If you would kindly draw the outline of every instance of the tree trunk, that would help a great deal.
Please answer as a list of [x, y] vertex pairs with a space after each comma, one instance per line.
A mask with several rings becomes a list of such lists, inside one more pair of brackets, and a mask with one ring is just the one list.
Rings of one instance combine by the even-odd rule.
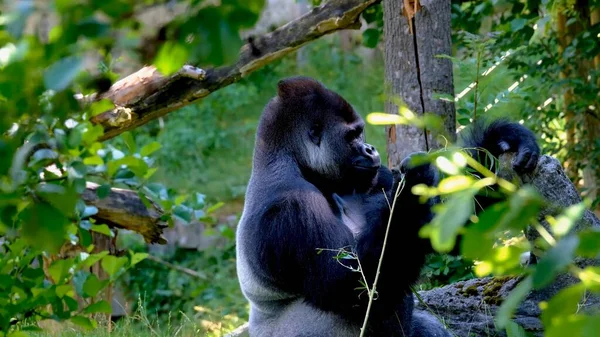
[[[452, 143], [455, 139], [455, 107], [453, 101], [441, 100], [433, 96], [437, 94], [454, 95], [452, 64], [449, 59], [437, 57], [440, 55], [451, 55], [451, 12], [450, 1], [444, 0], [403, 0], [390, 0], [384, 2], [385, 68], [385, 80], [389, 90], [385, 109], [387, 113], [399, 113], [395, 99], [400, 98], [414, 114], [435, 113], [444, 119], [444, 136]], [[447, 141], [441, 135], [433, 134], [428, 130], [422, 130], [412, 126], [398, 125], [388, 127], [388, 163], [390, 167], [398, 167], [401, 160], [409, 154], [416, 151], [426, 151], [443, 146]]]
[[[590, 199], [594, 200], [600, 197], [600, 159], [596, 157], [590, 158], [590, 162], [584, 171], [584, 179], [585, 185], [588, 191], [587, 195]], [[597, 101], [595, 105], [595, 114], [592, 113], [586, 114], [586, 118], [585, 123], [587, 132], [587, 136], [591, 146], [593, 147], [598, 139], [600, 139], [600, 101]], [[590, 22], [591, 26], [600, 25], [600, 7], [599, 7], [590, 12]], [[600, 72], [600, 53], [593, 58], [593, 66], [596, 71]], [[595, 85], [600, 89], [600, 76], [598, 76]], [[595, 210], [596, 214], [600, 217], [600, 203]]]

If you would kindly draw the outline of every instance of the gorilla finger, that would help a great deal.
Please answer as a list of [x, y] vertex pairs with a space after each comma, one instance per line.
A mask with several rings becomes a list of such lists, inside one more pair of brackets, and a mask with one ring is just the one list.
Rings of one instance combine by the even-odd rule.
[[513, 169], [518, 172], [522, 172], [530, 159], [532, 155], [532, 152], [528, 149], [521, 149], [518, 153], [513, 165]]
[[539, 156], [537, 153], [533, 153], [525, 166], [525, 172], [532, 172], [537, 167], [538, 159], [539, 161]]

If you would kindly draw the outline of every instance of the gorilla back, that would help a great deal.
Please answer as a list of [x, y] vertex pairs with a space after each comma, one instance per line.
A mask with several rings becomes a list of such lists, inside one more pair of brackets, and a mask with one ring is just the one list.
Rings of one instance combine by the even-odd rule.
[[[417, 184], [435, 185], [438, 181], [437, 172], [432, 166], [402, 167], [405, 186], [397, 197], [393, 214], [388, 203], [394, 196], [398, 181], [389, 169], [381, 165], [379, 155], [374, 147], [364, 142], [362, 119], [342, 97], [310, 78], [296, 77], [279, 81], [277, 96], [268, 103], [261, 117], [256, 135], [252, 174], [248, 185], [243, 213], [237, 232], [237, 271], [242, 291], [250, 303], [250, 336], [255, 337], [332, 337], [359, 336], [368, 303], [368, 292], [361, 284], [373, 284], [388, 221], [392, 216], [386, 251], [377, 285], [377, 300], [373, 302], [365, 335], [373, 337], [414, 337], [451, 336], [437, 320], [426, 312], [413, 312], [413, 299], [410, 286], [416, 282], [426, 254], [430, 251], [430, 244], [418, 236], [419, 229], [432, 218], [431, 207], [437, 200], [422, 201], [411, 193], [411, 187]], [[535, 138], [518, 124], [497, 123], [471, 132], [466, 140], [468, 147], [486, 147], [494, 154], [511, 151], [520, 152], [516, 164], [528, 168], [523, 162], [537, 156]], [[336, 259], [341, 251], [350, 252], [355, 259]]]

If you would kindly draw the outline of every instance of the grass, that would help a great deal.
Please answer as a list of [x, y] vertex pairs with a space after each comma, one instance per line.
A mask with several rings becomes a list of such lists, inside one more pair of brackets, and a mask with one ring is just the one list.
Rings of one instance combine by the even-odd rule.
[[32, 333], [31, 336], [40, 337], [154, 337], [221, 337], [243, 324], [245, 320], [232, 315], [219, 316], [207, 313], [205, 308], [196, 307], [197, 312], [204, 317], [210, 316], [214, 319], [199, 319], [195, 316], [189, 316], [182, 312], [177, 313], [171, 312], [166, 320], [153, 320], [141, 304], [135, 312], [128, 316], [123, 317], [110, 324], [110, 329], [107, 322], [99, 323], [97, 328], [90, 330], [84, 329], [69, 322], [58, 322], [50, 320], [41, 321], [39, 325], [45, 331], [37, 333]]

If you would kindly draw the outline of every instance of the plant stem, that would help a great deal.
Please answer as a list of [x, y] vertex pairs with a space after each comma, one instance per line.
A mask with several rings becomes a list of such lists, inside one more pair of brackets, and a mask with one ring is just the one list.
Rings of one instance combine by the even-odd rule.
[[[374, 295], [376, 292], [376, 288], [380, 273], [380, 271], [385, 251], [391, 222], [393, 216], [393, 212], [395, 208], [396, 201], [404, 186], [404, 179], [398, 186], [392, 204], [383, 243], [382, 249], [378, 263], [375, 277], [372, 288], [369, 292], [369, 300], [363, 324], [361, 330], [360, 337], [364, 336], [372, 305]], [[367, 287], [368, 289], [368, 282]]]
[[473, 123], [477, 118], [477, 109], [478, 99], [478, 95], [479, 75], [480, 77], [479, 70], [480, 72], [481, 55], [482, 51], [478, 48], [477, 54], [476, 75], [474, 93], [474, 104], [473, 119]]

